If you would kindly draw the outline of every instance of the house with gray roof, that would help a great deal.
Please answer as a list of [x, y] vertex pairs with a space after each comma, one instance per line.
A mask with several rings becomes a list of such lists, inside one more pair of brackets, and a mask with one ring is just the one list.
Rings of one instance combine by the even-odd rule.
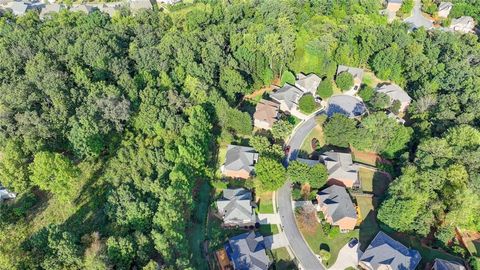
[[318, 192], [316, 198], [317, 198], [319, 210], [323, 212], [326, 221], [330, 224], [335, 226], [339, 226], [340, 230], [343, 232], [349, 231], [354, 229], [357, 223], [357, 216], [356, 209], [349, 195], [344, 187], [336, 185], [333, 185]]
[[299, 89], [303, 91], [303, 93], [311, 93], [312, 95], [316, 95], [316, 91], [321, 81], [321, 78], [315, 74], [311, 73], [312, 74], [305, 75], [301, 73], [297, 75], [297, 79], [295, 83], [295, 86]]
[[16, 194], [10, 191], [4, 187], [0, 184], [0, 203], [7, 200], [11, 200], [16, 198]]
[[419, 252], [413, 249], [409, 249], [399, 242], [393, 239], [382, 231], [380, 231], [372, 241], [359, 260], [359, 266], [364, 269], [371, 270], [391, 269], [406, 270], [414, 270], [421, 260], [421, 256]]
[[323, 153], [320, 157], [321, 159], [327, 167], [329, 183], [334, 184], [341, 185], [350, 188], [360, 186], [359, 171], [359, 167], [353, 163], [351, 153], [345, 153], [330, 151]]
[[82, 12], [86, 14], [88, 14], [92, 13], [95, 9], [95, 7], [89, 5], [83, 4], [78, 4], [80, 5], [75, 5], [70, 8], [70, 11], [73, 12]]
[[346, 72], [350, 73], [353, 77], [354, 84], [350, 90], [348, 91], [352, 91], [352, 94], [357, 93], [360, 88], [363, 78], [364, 73], [363, 69], [341, 65], [339, 65], [337, 69], [337, 71], [336, 75], [338, 75], [341, 73]]
[[46, 4], [41, 10], [39, 16], [42, 19], [44, 19], [54, 13], [58, 13], [59, 12], [63, 9], [65, 9], [65, 6], [60, 4], [54, 3], [50, 4]]
[[248, 179], [252, 174], [254, 170], [254, 166], [258, 159], [258, 153], [251, 147], [232, 145], [228, 145], [227, 150], [225, 162], [221, 168], [222, 174], [227, 177]]
[[116, 2], [114, 3], [106, 3], [102, 5], [97, 6], [98, 9], [102, 12], [106, 13], [111, 17], [117, 13], [122, 7], [122, 4]]
[[265, 251], [265, 245], [263, 236], [258, 232], [252, 231], [230, 238], [227, 244], [225, 244], [225, 249], [227, 254], [229, 258], [232, 263], [233, 269], [238, 270], [266, 270], [270, 267], [271, 262]]
[[252, 192], [246, 189], [242, 188], [238, 188], [236, 189], [224, 189], [223, 192], [222, 197], [216, 202], [217, 206], [218, 212], [222, 217], [224, 225], [229, 226], [253, 226], [256, 222], [256, 217], [255, 212], [253, 208], [252, 201]]
[[150, 0], [131, 0], [130, 3], [130, 9], [134, 12], [141, 11], [139, 10], [144, 10], [153, 9], [153, 6]]
[[438, 13], [437, 11], [438, 17], [442, 18], [446, 18], [449, 16], [450, 12], [453, 7], [453, 4], [450, 2], [441, 2], [438, 7]]
[[305, 116], [298, 110], [298, 100], [303, 96], [304, 92], [300, 89], [294, 86], [287, 83], [282, 87], [278, 89], [274, 92], [270, 94], [270, 98], [276, 101], [280, 104], [280, 111], [287, 112], [291, 114], [300, 118], [302, 118]]
[[376, 92], [378, 93], [382, 93], [387, 95], [392, 103], [395, 101], [399, 101], [401, 105], [399, 111], [402, 112], [406, 110], [406, 109], [410, 104], [412, 100], [410, 96], [399, 86], [395, 84], [385, 84], [376, 88]]
[[327, 112], [326, 112], [328, 117], [332, 117], [336, 113], [345, 115], [346, 116], [352, 118], [358, 117], [362, 115], [366, 112], [366, 107], [364, 103], [359, 99], [350, 95], [334, 95], [328, 99]]
[[465, 266], [461, 263], [459, 262], [449, 261], [437, 258], [438, 259], [435, 259], [433, 266], [431, 269], [434, 270], [466, 270]]
[[13, 14], [17, 16], [21, 16], [24, 15], [29, 7], [29, 4], [26, 3], [22, 1], [12, 1], [6, 4], [6, 9], [10, 10]]
[[318, 160], [305, 159], [301, 158], [296, 158], [296, 162], [297, 161], [301, 163], [305, 164], [311, 167], [312, 167], [320, 163], [320, 161]]
[[475, 24], [475, 22], [473, 18], [469, 16], [463, 16], [459, 18], [453, 19], [449, 28], [454, 31], [456, 31], [464, 33], [470, 33], [474, 32]]

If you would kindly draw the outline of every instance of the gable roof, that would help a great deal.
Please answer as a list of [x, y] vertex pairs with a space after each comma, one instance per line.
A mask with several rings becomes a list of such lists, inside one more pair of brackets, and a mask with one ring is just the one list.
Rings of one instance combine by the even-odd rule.
[[343, 65], [339, 65], [337, 69], [337, 75], [343, 72], [347, 72], [351, 74], [354, 78], [354, 79], [357, 78], [361, 80], [363, 79], [363, 75], [364, 73], [363, 69], [359, 68], [345, 66]]
[[253, 116], [255, 118], [254, 119], [267, 122], [270, 126], [276, 121], [276, 117], [277, 117], [280, 105], [278, 103], [262, 99], [256, 106], [256, 110]]
[[357, 215], [355, 208], [345, 188], [337, 185], [333, 185], [318, 192], [319, 204], [326, 207], [328, 216], [332, 217], [333, 224], [342, 219], [348, 217], [356, 219]]
[[397, 100], [403, 103], [404, 102], [411, 102], [411, 97], [399, 86], [395, 84], [386, 84], [376, 88], [376, 92], [383, 93], [390, 97], [391, 100]]
[[469, 16], [463, 16], [459, 18], [457, 18], [452, 20], [450, 28], [451, 27], [471, 27], [472, 27], [472, 29], [475, 24], [475, 22], [473, 18]]
[[109, 16], [113, 16], [117, 11], [121, 9], [122, 6], [116, 3], [105, 3], [105, 4], [97, 6], [98, 9], [103, 12], [109, 14]]
[[79, 4], [81, 5], [76, 5], [70, 8], [70, 11], [73, 12], [83, 12], [87, 14], [89, 14], [94, 11], [95, 8], [92, 6], [84, 4]]
[[370, 268], [368, 269], [385, 269], [384, 266], [389, 266], [389, 269], [393, 269], [412, 270], [416, 268], [421, 259], [421, 257], [418, 251], [405, 247], [404, 245], [388, 236], [384, 232], [380, 231], [375, 237], [370, 244], [361, 257], [359, 261]]
[[388, 0], [388, 3], [392, 3], [401, 4], [403, 3], [403, 0]]
[[255, 214], [252, 207], [251, 202], [252, 198], [252, 194], [249, 190], [242, 188], [236, 189], [224, 189], [222, 198], [217, 201], [217, 206], [219, 213], [223, 215], [225, 221], [240, 221], [249, 220], [255, 223]]
[[464, 270], [466, 269], [464, 265], [458, 262], [449, 261], [436, 258], [434, 264], [432, 268], [434, 270]]
[[296, 158], [296, 161], [303, 163], [311, 167], [312, 167], [320, 163], [320, 161], [318, 160], [313, 160], [300, 158]]
[[364, 103], [360, 100], [352, 96], [348, 95], [335, 95], [330, 97], [328, 101], [327, 114], [330, 118], [333, 114], [337, 113], [342, 114], [348, 117], [354, 117], [362, 115], [366, 111], [366, 107]]
[[306, 93], [306, 92], [315, 93], [321, 81], [321, 78], [315, 74], [310, 74], [305, 76], [305, 75], [301, 73], [297, 75], [297, 79], [295, 83], [295, 86], [301, 90]]
[[447, 10], [448, 11], [453, 8], [453, 4], [450, 2], [442, 2], [439, 4], [438, 11], [440, 11]]
[[15, 16], [16, 15], [24, 15], [27, 10], [29, 5], [22, 1], [12, 1], [7, 4], [7, 8], [9, 8]]
[[251, 173], [254, 169], [254, 165], [258, 158], [258, 153], [255, 152], [254, 148], [250, 147], [241, 146], [233, 145], [228, 145], [226, 156], [226, 159], [224, 164], [224, 168], [229, 170], [236, 171], [244, 170]]
[[130, 9], [134, 11], [136, 11], [144, 9], [152, 9], [153, 7], [151, 2], [149, 1], [151, 0], [134, 0], [130, 2]]
[[230, 259], [234, 265], [234, 269], [248, 270], [267, 270], [270, 264], [270, 260], [266, 254], [265, 249], [264, 238], [260, 233], [252, 231], [230, 238], [228, 242], [225, 246], [225, 248]]
[[39, 16], [40, 18], [44, 18], [48, 15], [52, 13], [57, 13], [64, 8], [64, 6], [56, 3], [51, 3], [53, 4], [47, 4], [42, 8], [40, 13]]
[[300, 97], [303, 95], [303, 91], [294, 86], [287, 83], [284, 86], [273, 93], [270, 94], [270, 97], [278, 101], [279, 102], [284, 101], [289, 110], [293, 109], [296, 105]]
[[343, 153], [331, 151], [322, 154], [321, 157], [327, 168], [329, 174], [329, 178], [332, 178], [340, 180], [344, 179], [353, 180], [353, 182], [357, 182], [359, 178], [358, 175], [358, 170], [359, 172], [358, 166], [354, 165], [352, 159], [351, 154], [347, 153]]

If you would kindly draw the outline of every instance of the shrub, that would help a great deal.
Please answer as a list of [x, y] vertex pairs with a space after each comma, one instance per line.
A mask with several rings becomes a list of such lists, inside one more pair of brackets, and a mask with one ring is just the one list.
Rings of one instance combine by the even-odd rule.
[[336, 83], [339, 88], [343, 91], [344, 91], [348, 90], [352, 88], [354, 84], [353, 77], [353, 75], [347, 72], [342, 72], [336, 76]]
[[400, 110], [401, 104], [402, 103], [398, 100], [394, 100], [392, 104], [390, 110], [391, 108], [391, 110], [394, 114], [398, 114]]
[[329, 232], [328, 231], [328, 236], [330, 239], [334, 239], [340, 234], [340, 230], [338, 226], [332, 226]]
[[333, 86], [332, 82], [329, 78], [325, 78], [327, 79], [322, 80], [319, 85], [316, 92], [318, 96], [319, 96], [323, 99], [329, 98], [333, 93]]
[[375, 93], [375, 91], [372, 87], [365, 85], [364, 85], [361, 90], [360, 89], [359, 96], [364, 100], [362, 101], [367, 102], [371, 100]]
[[295, 78], [294, 74], [289, 71], [284, 71], [281, 78], [281, 83], [282, 87], [285, 83], [293, 84], [291, 85], [295, 84]]
[[390, 97], [387, 95], [383, 93], [376, 93], [370, 102], [373, 107], [378, 110], [380, 110], [385, 109], [389, 107], [391, 103]]
[[326, 262], [330, 260], [331, 256], [330, 252], [326, 250], [322, 249], [323, 250], [320, 250], [319, 254], [322, 259], [323, 262]]
[[401, 17], [408, 16], [411, 12], [413, 9], [414, 5], [414, 1], [412, 0], [404, 0], [402, 5], [399, 11], [397, 12], [397, 16]]
[[308, 94], [301, 97], [299, 101], [299, 107], [301, 111], [308, 114], [313, 112], [314, 110], [315, 112], [316, 104], [313, 96]]

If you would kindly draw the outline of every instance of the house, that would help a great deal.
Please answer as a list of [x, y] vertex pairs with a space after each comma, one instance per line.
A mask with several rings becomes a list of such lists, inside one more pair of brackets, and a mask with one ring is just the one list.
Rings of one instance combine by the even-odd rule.
[[315, 96], [316, 95], [316, 91], [322, 79], [315, 74], [303, 75], [305, 74], [301, 73], [297, 75], [297, 79], [295, 83], [296, 87], [301, 90], [305, 93], [310, 93]]
[[320, 163], [320, 161], [318, 160], [313, 160], [300, 158], [296, 158], [296, 161], [303, 163], [311, 167], [312, 167]]
[[150, 0], [134, 0], [130, 1], [130, 10], [131, 8], [132, 12], [136, 12], [142, 10], [144, 10], [153, 9], [152, 2], [151, 4]]
[[458, 31], [464, 33], [469, 33], [474, 31], [475, 23], [474, 19], [472, 17], [468, 16], [462, 16], [462, 17], [455, 19], [452, 20], [450, 27], [450, 29], [454, 31]]
[[22, 1], [11, 1], [13, 2], [9, 2], [6, 6], [7, 9], [12, 11], [13, 14], [17, 16], [21, 16], [24, 15], [29, 7], [30, 6], [26, 3]]
[[230, 238], [227, 244], [225, 244], [225, 249], [229, 258], [232, 263], [233, 269], [238, 270], [267, 270], [271, 263], [269, 258], [266, 253], [265, 249], [265, 245], [263, 236], [258, 232], [252, 231]]
[[63, 9], [66, 8], [62, 5], [54, 3], [50, 4], [46, 4], [41, 10], [39, 16], [42, 19], [44, 19], [50, 15], [54, 13], [56, 13], [61, 12], [59, 11]]
[[342, 65], [339, 65], [337, 69], [337, 71], [336, 75], [339, 75], [340, 73], [347, 72], [351, 74], [353, 76], [354, 84], [351, 90], [352, 90], [355, 92], [357, 92], [360, 88], [363, 78], [364, 73], [363, 69], [359, 68], [350, 67]]
[[159, 4], [167, 4], [171, 5], [175, 4], [179, 2], [181, 2], [181, 0], [157, 0], [155, 1]]
[[251, 226], [255, 225], [256, 221], [256, 217], [255, 212], [252, 205], [252, 192], [246, 189], [242, 188], [238, 188], [236, 189], [224, 189], [222, 197], [216, 202], [218, 211], [222, 217], [224, 225], [229, 226]]
[[396, 269], [409, 270], [414, 270], [421, 260], [421, 256], [418, 251], [408, 248], [399, 242], [393, 239], [383, 232], [381, 230], [375, 237], [360, 258], [359, 265], [362, 269], [371, 270]]
[[5, 188], [0, 184], [0, 202], [7, 200], [15, 199], [16, 198], [16, 194], [10, 191]]
[[327, 110], [327, 116], [332, 117], [336, 113], [342, 114], [348, 117], [353, 118], [358, 117], [362, 115], [366, 112], [366, 107], [364, 103], [359, 99], [355, 97], [348, 95], [335, 95], [330, 97], [328, 101]]
[[466, 270], [465, 266], [462, 264], [458, 262], [448, 261], [441, 259], [437, 259], [439, 258], [435, 259], [433, 266], [431, 269], [434, 270]]
[[121, 5], [117, 3], [107, 3], [102, 5], [101, 5], [97, 7], [100, 11], [106, 13], [111, 17], [121, 9]]
[[280, 111], [291, 113], [289, 114], [302, 118], [305, 116], [298, 110], [298, 100], [303, 96], [304, 92], [300, 89], [294, 86], [289, 84], [285, 84], [282, 88], [277, 89], [275, 92], [270, 94], [271, 98], [276, 101], [280, 104]]
[[357, 215], [355, 207], [349, 195], [344, 187], [336, 185], [333, 185], [320, 191], [319, 191], [316, 197], [318, 204], [319, 210], [323, 212], [325, 218], [328, 223], [335, 226], [338, 226], [342, 232], [346, 232], [354, 229], [357, 222]]
[[403, 0], [388, 0], [386, 9], [390, 12], [395, 13], [399, 11], [401, 7], [402, 6]]
[[447, 18], [449, 16], [450, 12], [453, 7], [453, 4], [450, 2], [441, 2], [438, 7], [438, 17], [443, 18]]
[[83, 4], [79, 4], [81, 5], [75, 5], [70, 8], [70, 11], [73, 12], [82, 12], [86, 14], [88, 14], [92, 13], [95, 9], [95, 7], [89, 5]]
[[254, 126], [260, 128], [268, 130], [272, 128], [273, 124], [277, 121], [278, 116], [280, 107], [280, 104], [278, 103], [262, 99], [256, 106], [256, 110], [253, 115], [254, 121]]
[[221, 168], [222, 174], [227, 177], [248, 179], [254, 171], [254, 165], [258, 159], [258, 153], [251, 147], [240, 146], [234, 145], [228, 145], [225, 162]]
[[356, 187], [360, 185], [359, 172], [358, 166], [353, 163], [351, 153], [343, 153], [330, 151], [326, 152], [320, 156], [321, 160], [323, 161], [327, 168], [328, 174], [328, 183], [338, 185], [344, 186], [348, 188]]
[[399, 111], [399, 112], [403, 112], [408, 107], [412, 100], [410, 96], [399, 86], [395, 84], [386, 84], [376, 88], [376, 92], [385, 94], [390, 97], [392, 104], [395, 100], [400, 101], [401, 105]]

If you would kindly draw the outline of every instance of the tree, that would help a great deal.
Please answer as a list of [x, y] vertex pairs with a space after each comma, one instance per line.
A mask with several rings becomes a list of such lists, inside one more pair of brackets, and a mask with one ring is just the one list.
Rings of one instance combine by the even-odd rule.
[[414, 6], [414, 1], [412, 0], [406, 0], [404, 1], [403, 1], [402, 5], [399, 11], [398, 12], [400, 17], [408, 16], [412, 11]]
[[328, 175], [325, 165], [321, 164], [317, 164], [313, 166], [310, 166], [304, 163], [297, 161], [291, 161], [287, 169], [287, 174], [290, 180], [294, 182], [298, 182], [303, 184], [308, 183], [310, 186], [318, 188], [322, 186], [326, 183]]
[[267, 157], [263, 157], [259, 159], [258, 164], [255, 164], [255, 168], [256, 180], [261, 190], [270, 191], [274, 191], [281, 187], [285, 183], [286, 179], [286, 171], [282, 164], [278, 161], [274, 159]]
[[331, 257], [331, 253], [329, 251], [322, 249], [321, 249], [319, 254], [323, 262], [327, 262], [329, 261]]
[[61, 200], [66, 201], [72, 198], [76, 191], [74, 179], [78, 176], [78, 171], [74, 165], [67, 158], [60, 154], [48, 152], [39, 152], [35, 155], [33, 163], [30, 165], [31, 177], [31, 182], [44, 190], [51, 192]]
[[261, 154], [267, 152], [271, 145], [271, 144], [267, 137], [259, 135], [254, 135], [250, 140], [250, 144], [257, 152]]
[[317, 89], [316, 94], [322, 98], [322, 99], [326, 99], [330, 97], [333, 93], [333, 84], [331, 79], [327, 78], [324, 78], [320, 83]]
[[338, 87], [343, 91], [345, 91], [350, 89], [353, 87], [354, 83], [353, 75], [348, 72], [342, 72], [336, 76], [336, 80], [335, 80]]
[[353, 142], [353, 138], [355, 138], [356, 134], [356, 125], [357, 125], [356, 121], [345, 116], [341, 114], [334, 114], [329, 120], [324, 123], [323, 129], [326, 143], [329, 144], [342, 147], [349, 147], [349, 144]]
[[316, 104], [313, 95], [307, 94], [308, 95], [304, 95], [298, 100], [300, 110], [303, 112], [308, 114], [313, 112], [316, 108]]
[[291, 72], [287, 70], [282, 73], [281, 82], [280, 84], [283, 86], [286, 83], [293, 85], [295, 84], [295, 79], [296, 81], [295, 75]]
[[273, 136], [276, 140], [282, 140], [286, 138], [291, 132], [293, 128], [293, 125], [289, 122], [285, 120], [281, 119], [275, 123], [274, 124], [271, 131]]
[[375, 92], [374, 88], [371, 87], [366, 85], [363, 85], [359, 93], [359, 95], [362, 99], [365, 103], [366, 102], [370, 101], [375, 94]]
[[110, 237], [107, 241], [106, 246], [107, 244], [107, 251], [108, 257], [117, 268], [122, 269], [129, 269], [134, 259], [134, 246], [130, 237]]
[[370, 102], [375, 109], [380, 110], [390, 107], [391, 103], [390, 97], [387, 95], [383, 93], [376, 93], [370, 101]]
[[30, 186], [29, 177], [27, 158], [20, 146], [19, 142], [8, 140], [3, 152], [3, 156], [0, 162], [0, 176], [2, 180], [2, 184], [9, 189], [19, 193], [27, 190]]
[[391, 108], [390, 106], [391, 111], [395, 114], [398, 114], [400, 110], [401, 106], [401, 102], [398, 100], [394, 100], [392, 103]]

